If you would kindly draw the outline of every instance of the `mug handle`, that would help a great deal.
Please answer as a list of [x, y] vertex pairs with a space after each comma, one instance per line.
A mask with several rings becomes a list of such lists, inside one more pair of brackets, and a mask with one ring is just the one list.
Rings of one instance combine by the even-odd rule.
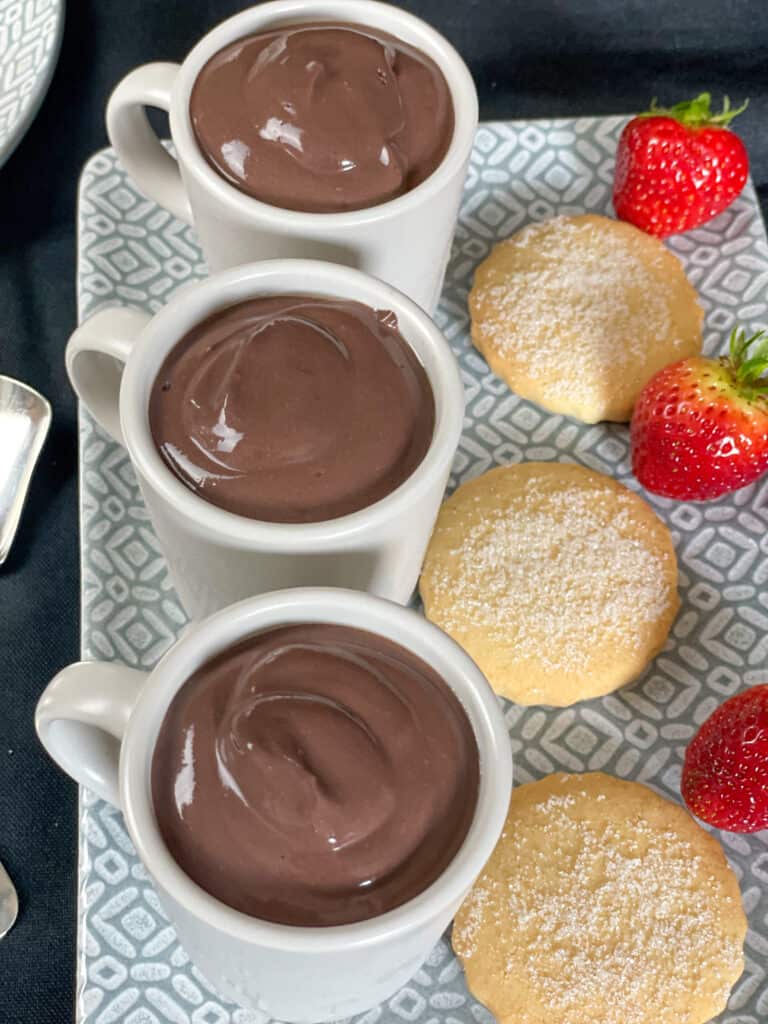
[[114, 439], [123, 445], [119, 413], [119, 393], [123, 370], [135, 340], [151, 319], [147, 313], [126, 307], [111, 307], [99, 311], [89, 318], [72, 333], [65, 349], [66, 368], [72, 387], [100, 425]]
[[108, 102], [106, 114], [107, 133], [121, 163], [143, 192], [185, 223], [193, 224], [191, 208], [177, 162], [163, 146], [149, 123], [144, 108], [150, 106], [170, 112], [173, 85], [180, 69], [179, 64], [159, 62], [144, 65], [131, 72], [117, 85]]
[[53, 760], [76, 781], [119, 807], [119, 758], [121, 742], [129, 717], [147, 677], [145, 673], [116, 664], [95, 662], [79, 662], [64, 668], [47, 686], [37, 705], [35, 723], [39, 739]]

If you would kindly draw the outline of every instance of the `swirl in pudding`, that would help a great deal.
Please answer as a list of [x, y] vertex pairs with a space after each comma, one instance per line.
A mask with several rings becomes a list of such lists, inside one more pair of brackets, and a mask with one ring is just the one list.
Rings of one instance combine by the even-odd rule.
[[280, 627], [253, 637], [213, 658], [190, 677], [171, 702], [156, 742], [152, 766], [152, 796], [159, 829], [172, 856], [189, 877], [222, 902], [255, 918], [300, 926], [329, 926], [368, 919], [400, 905], [426, 889], [450, 863], [466, 836], [474, 814], [479, 782], [479, 758], [473, 731], [461, 705], [443, 679], [415, 655], [387, 639], [351, 627], [312, 623]]
[[215, 54], [200, 71], [190, 97], [190, 118], [198, 145], [207, 162], [237, 189], [264, 202], [292, 210], [312, 212], [341, 212], [374, 206], [410, 191], [431, 175], [444, 158], [453, 135], [454, 117], [450, 92], [441, 71], [429, 57], [400, 40], [364, 26], [329, 23], [310, 23], [283, 27], [236, 40]]
[[272, 522], [320, 522], [348, 514], [379, 501], [405, 481], [422, 461], [431, 443], [435, 419], [434, 398], [425, 371], [398, 330], [395, 314], [344, 300], [296, 296], [256, 298], [219, 311], [193, 329], [170, 351], [155, 380], [149, 400], [150, 431], [162, 459], [185, 485], [206, 500], [238, 515]]

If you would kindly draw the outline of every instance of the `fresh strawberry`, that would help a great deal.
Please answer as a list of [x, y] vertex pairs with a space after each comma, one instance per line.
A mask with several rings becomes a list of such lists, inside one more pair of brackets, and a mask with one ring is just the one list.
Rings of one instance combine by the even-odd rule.
[[753, 686], [748, 690], [725, 701], [702, 725], [686, 751], [681, 782], [682, 795], [691, 812], [704, 821], [718, 828], [733, 832], [753, 832], [768, 828], [768, 684]]
[[762, 330], [748, 338], [743, 330], [735, 329], [730, 338], [730, 356], [715, 359], [692, 357], [667, 366], [650, 379], [641, 392], [634, 409], [630, 430], [632, 466], [635, 476], [646, 489], [662, 496], [684, 500], [708, 500], [730, 492], [757, 480], [768, 468], [768, 336]]
[[721, 114], [712, 114], [709, 93], [703, 93], [694, 100], [677, 104], [669, 109], [657, 108], [654, 100], [650, 111], [633, 118], [625, 127], [618, 143], [613, 198], [616, 215], [650, 234], [662, 237], [689, 230], [710, 220], [724, 210], [742, 192], [749, 170], [747, 152], [739, 137], [728, 129], [729, 122], [746, 108], [747, 103], [733, 111], [726, 96]]

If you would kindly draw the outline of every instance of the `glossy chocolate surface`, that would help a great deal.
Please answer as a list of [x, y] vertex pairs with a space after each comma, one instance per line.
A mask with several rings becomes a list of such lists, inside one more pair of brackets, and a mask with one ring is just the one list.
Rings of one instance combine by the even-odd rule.
[[360, 510], [384, 497], [406, 480], [423, 459], [432, 440], [435, 416], [434, 398], [425, 371], [398, 330], [395, 314], [350, 301], [297, 296], [257, 298], [222, 310], [197, 326], [173, 348], [159, 371], [149, 399], [150, 432], [163, 459], [185, 485], [211, 503], [249, 518], [279, 522], [319, 522]]
[[398, 39], [362, 26], [327, 23], [311, 23], [284, 27], [236, 40], [214, 55], [200, 71], [190, 97], [190, 117], [197, 142], [208, 163], [224, 178], [246, 194], [276, 206], [307, 212], [340, 212], [374, 206], [410, 191], [433, 173], [447, 152], [453, 134], [454, 118], [450, 92], [440, 69], [429, 57]]
[[188, 876], [223, 903], [259, 919], [301, 926], [329, 926], [367, 919], [399, 906], [428, 887], [450, 863], [464, 839], [474, 816], [479, 780], [478, 752], [472, 729], [460, 703], [444, 681], [421, 659], [389, 640], [351, 627], [314, 623], [281, 627], [258, 635], [220, 654], [193, 674], [172, 701], [157, 739], [152, 766], [152, 794], [159, 827], [171, 854]]

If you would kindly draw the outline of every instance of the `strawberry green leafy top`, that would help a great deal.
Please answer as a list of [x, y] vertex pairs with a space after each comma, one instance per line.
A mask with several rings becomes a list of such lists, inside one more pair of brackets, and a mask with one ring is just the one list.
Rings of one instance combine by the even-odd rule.
[[749, 103], [748, 99], [740, 106], [736, 108], [731, 108], [729, 96], [725, 95], [723, 101], [723, 109], [715, 115], [711, 109], [711, 93], [705, 92], [690, 100], [682, 101], [669, 108], [659, 107], [655, 98], [652, 100], [650, 109], [638, 115], [640, 117], [669, 117], [690, 128], [701, 128], [715, 126], [727, 128], [734, 118], [745, 111]]

